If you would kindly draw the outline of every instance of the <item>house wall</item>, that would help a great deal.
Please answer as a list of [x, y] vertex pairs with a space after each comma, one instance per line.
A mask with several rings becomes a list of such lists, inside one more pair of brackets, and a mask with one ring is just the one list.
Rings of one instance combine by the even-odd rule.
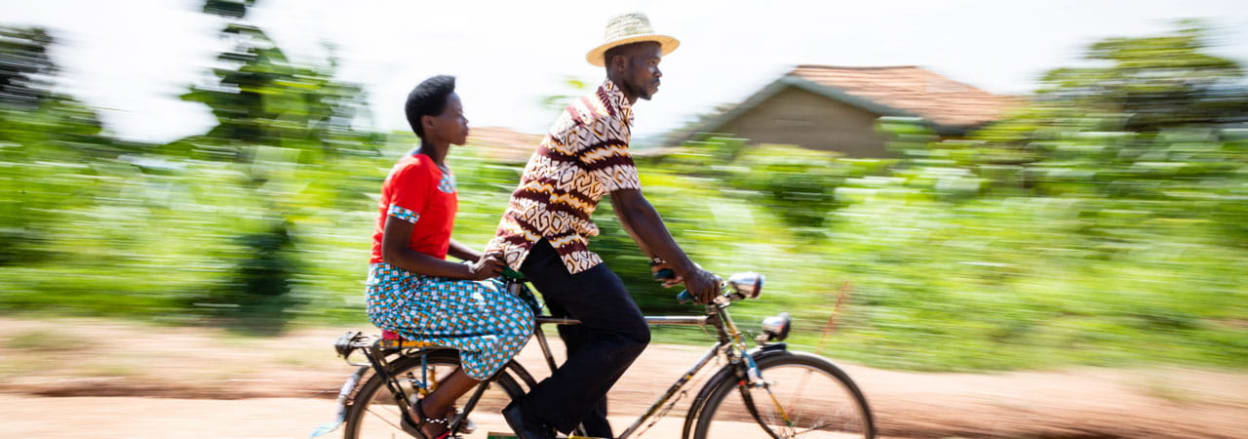
[[737, 118], [713, 131], [731, 133], [749, 140], [753, 143], [792, 144], [814, 149], [837, 151], [849, 157], [889, 157], [896, 156], [885, 149], [885, 138], [875, 131], [875, 121], [878, 116], [863, 110], [805, 90], [789, 87]]

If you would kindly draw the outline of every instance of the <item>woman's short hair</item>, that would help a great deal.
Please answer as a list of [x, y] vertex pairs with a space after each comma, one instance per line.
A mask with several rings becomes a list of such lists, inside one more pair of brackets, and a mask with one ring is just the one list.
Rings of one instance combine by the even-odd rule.
[[407, 119], [414, 133], [422, 138], [424, 135], [421, 120], [422, 116], [437, 116], [444, 111], [449, 95], [455, 91], [455, 77], [446, 75], [439, 75], [427, 79], [420, 83], [408, 94], [405, 104], [405, 111]]

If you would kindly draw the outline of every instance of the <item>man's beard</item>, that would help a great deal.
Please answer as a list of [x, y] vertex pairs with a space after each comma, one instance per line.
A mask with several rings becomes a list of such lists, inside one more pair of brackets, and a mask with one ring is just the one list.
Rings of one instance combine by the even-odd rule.
[[634, 95], [641, 99], [647, 100], [651, 100], [653, 94], [648, 86], [634, 86]]

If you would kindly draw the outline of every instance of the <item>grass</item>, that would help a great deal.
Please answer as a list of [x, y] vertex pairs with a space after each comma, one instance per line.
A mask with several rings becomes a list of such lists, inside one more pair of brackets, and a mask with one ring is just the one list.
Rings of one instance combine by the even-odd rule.
[[92, 377], [139, 377], [147, 374], [142, 366], [127, 362], [112, 360], [97, 360], [75, 367], [74, 370], [77, 375]]
[[0, 380], [6, 380], [25, 376], [30, 374], [48, 370], [55, 367], [58, 363], [52, 360], [44, 358], [33, 358], [29, 356], [11, 356], [13, 357], [0, 359]]
[[1202, 402], [1200, 396], [1190, 389], [1185, 389], [1175, 385], [1173, 382], [1159, 378], [1153, 378], [1145, 381], [1142, 385], [1142, 393], [1148, 396], [1164, 400], [1175, 405], [1189, 405]]
[[50, 330], [37, 329], [25, 331], [8, 337], [4, 342], [3, 346], [8, 349], [41, 352], [51, 352], [70, 351], [80, 348], [82, 340]]

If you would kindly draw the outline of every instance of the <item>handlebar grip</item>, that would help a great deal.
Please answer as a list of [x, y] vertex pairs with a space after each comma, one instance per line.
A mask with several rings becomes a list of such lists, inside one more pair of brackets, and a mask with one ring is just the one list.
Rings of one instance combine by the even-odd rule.
[[504, 267], [502, 274], [503, 277], [514, 280], [524, 280], [525, 276], [509, 267]]
[[693, 297], [688, 290], [682, 290], [676, 297], [679, 303], [684, 304], [689, 303], [693, 301]]
[[665, 268], [658, 271], [653, 274], [653, 278], [656, 280], [662, 280], [673, 279], [676, 277], [674, 271], [671, 269]]

